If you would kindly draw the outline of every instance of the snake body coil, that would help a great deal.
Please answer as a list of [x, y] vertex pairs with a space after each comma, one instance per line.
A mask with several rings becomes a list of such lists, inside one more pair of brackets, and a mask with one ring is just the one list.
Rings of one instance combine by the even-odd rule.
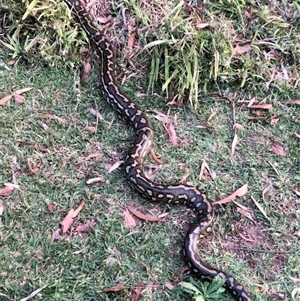
[[189, 265], [194, 272], [207, 277], [212, 278], [218, 276], [225, 280], [225, 286], [236, 296], [238, 301], [252, 301], [243, 286], [237, 282], [234, 278], [224, 272], [211, 267], [203, 263], [197, 251], [197, 242], [201, 233], [209, 229], [214, 217], [214, 210], [211, 203], [204, 194], [194, 187], [189, 185], [164, 185], [156, 183], [146, 178], [143, 172], [142, 164], [145, 157], [148, 153], [152, 143], [153, 133], [147, 117], [138, 106], [122, 93], [119, 89], [114, 76], [115, 72], [114, 53], [111, 45], [101, 32], [96, 28], [90, 20], [87, 12], [80, 2], [75, 0], [64, 0], [67, 4], [76, 14], [83, 28], [96, 47], [97, 52], [101, 59], [101, 72], [100, 77], [101, 81], [102, 91], [109, 104], [127, 120], [134, 128], [136, 132], [136, 138], [134, 144], [130, 148], [125, 159], [125, 170], [126, 178], [131, 186], [146, 198], [155, 201], [160, 201], [170, 203], [179, 203], [185, 205], [195, 212], [197, 219], [197, 223], [190, 228], [184, 240], [184, 253]]

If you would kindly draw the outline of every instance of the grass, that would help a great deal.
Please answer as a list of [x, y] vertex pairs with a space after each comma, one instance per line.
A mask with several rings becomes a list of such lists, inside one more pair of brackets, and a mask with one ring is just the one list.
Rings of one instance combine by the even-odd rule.
[[[17, 54], [0, 43], [0, 58], [11, 70], [0, 67], [0, 99], [21, 87], [34, 87], [31, 91], [24, 93], [25, 101], [22, 106], [10, 101], [0, 107], [0, 189], [6, 183], [18, 184], [18, 188], [9, 196], [1, 198], [4, 210], [0, 218], [1, 252], [0, 273], [0, 300], [20, 300], [39, 288], [43, 288], [33, 300], [130, 300], [133, 289], [141, 282], [143, 300], [191, 300], [180, 288], [170, 291], [167, 287], [168, 282], [177, 285], [183, 262], [180, 254], [183, 238], [193, 217], [185, 208], [147, 202], [130, 190], [119, 170], [108, 174], [108, 169], [121, 158], [133, 141], [134, 133], [107, 105], [96, 88], [97, 72], [96, 66], [85, 84], [80, 85], [80, 71], [76, 64], [75, 53], [86, 55], [80, 31], [73, 31], [79, 35], [75, 40], [65, 37], [71, 43], [64, 49], [54, 30], [51, 38], [58, 41], [46, 58], [34, 47], [25, 53], [22, 35], [16, 41]], [[200, 94], [197, 112], [188, 107], [170, 106], [170, 115], [177, 118], [176, 133], [184, 142], [181, 148], [172, 147], [162, 125], [155, 117], [154, 109], [166, 113], [166, 107], [161, 98], [151, 94], [141, 97], [149, 85], [144, 79], [130, 77], [122, 87], [147, 113], [155, 130], [156, 151], [161, 154], [164, 164], [155, 176], [161, 182], [175, 182], [190, 172], [188, 180], [203, 189], [212, 200], [217, 200], [231, 193], [244, 184], [249, 183], [249, 193], [237, 201], [250, 209], [254, 223], [238, 211], [234, 202], [219, 208], [213, 233], [199, 245], [199, 250], [206, 262], [229, 272], [252, 291], [253, 300], [272, 300], [271, 296], [282, 293], [286, 300], [292, 300], [292, 291], [298, 286], [294, 279], [299, 277], [299, 152], [299, 108], [295, 105], [285, 105], [283, 101], [299, 98], [299, 75], [297, 30], [279, 25], [288, 23], [299, 29], [296, 18], [299, 11], [296, 3], [283, 2], [284, 8], [275, 1], [273, 8], [253, 6], [248, 2], [209, 2], [205, 10], [206, 18], [223, 22], [222, 29], [231, 28], [229, 21], [235, 19], [240, 21], [232, 25], [235, 33], [243, 30], [244, 35], [266, 37], [276, 34], [273, 41], [254, 47], [252, 52], [242, 55], [226, 69], [220, 68], [210, 73], [208, 69], [202, 69], [213, 78], [207, 85], [207, 95]], [[138, 208], [146, 213], [156, 215], [167, 213], [164, 222], [154, 223], [139, 221], [138, 226], [132, 229], [127, 228], [122, 215], [126, 204], [133, 199], [139, 204]], [[71, 208], [76, 208], [83, 198], [86, 202], [68, 235], [59, 235], [55, 241], [51, 240], [61, 221]], [[14, 20], [21, 17], [20, 10], [8, 11], [9, 1], [5, 1], [0, 11], [1, 22], [6, 30], [3, 41], [11, 44]], [[203, 158], [217, 176], [213, 181], [207, 173], [201, 181], [198, 176]], [[273, 104], [271, 110], [251, 109], [245, 106], [255, 96], [258, 102]], [[141, 38], [149, 36], [149, 42], [162, 25], [146, 30], [145, 20], [140, 20]], [[235, 123], [242, 125], [244, 130], [237, 130], [238, 144], [234, 155], [230, 156], [234, 132], [232, 128]], [[85, 223], [91, 220], [97, 222], [88, 233], [78, 233], [74, 231], [79, 223]], [[249, 26], [244, 19], [245, 9], [251, 7], [260, 11]], [[125, 284], [129, 289], [106, 293], [103, 288]], [[36, 28], [41, 30], [41, 24], [49, 24], [45, 16], [44, 23], [33, 25], [31, 18], [21, 29]], [[98, 109], [105, 120], [96, 120], [87, 110], [92, 107]], [[53, 114], [67, 120], [66, 124], [44, 118], [43, 114]], [[85, 180], [102, 175], [103, 182], [87, 186]], [[209, 32], [212, 41], [219, 42], [223, 36], [215, 29]], [[268, 51], [280, 51], [281, 60], [267, 57]], [[155, 69], [160, 75], [165, 70], [163, 56]], [[286, 71], [290, 78], [294, 67], [296, 71], [295, 80], [288, 81], [282, 74]], [[166, 48], [158, 46], [150, 55], [166, 53]], [[275, 154], [278, 144], [283, 146], [286, 156]], [[65, 51], [68, 64], [61, 64], [60, 51]], [[201, 64], [212, 69], [208, 53]], [[136, 2], [126, 2], [138, 17]], [[217, 97], [217, 87], [224, 92], [227, 88], [226, 98]], [[40, 169], [34, 176], [30, 174], [29, 164]], [[98, 152], [100, 157], [85, 161], [87, 155]], [[60, 14], [60, 23], [69, 22], [68, 15]], [[160, 94], [159, 85], [150, 84], [152, 90]], [[97, 133], [91, 133], [86, 126], [97, 126]], [[227, 52], [220, 48], [221, 57], [232, 51], [230, 44]], [[48, 203], [55, 204], [55, 212], [48, 211]], [[262, 117], [267, 118], [249, 120], [249, 116]], [[48, 126], [47, 131], [40, 126], [40, 121]], [[270, 124], [275, 117], [280, 118], [276, 124]], [[223, 292], [224, 300], [230, 300], [230, 296]], [[173, 60], [173, 53], [168, 52], [169, 59]], [[202, 83], [200, 73], [198, 81]]]

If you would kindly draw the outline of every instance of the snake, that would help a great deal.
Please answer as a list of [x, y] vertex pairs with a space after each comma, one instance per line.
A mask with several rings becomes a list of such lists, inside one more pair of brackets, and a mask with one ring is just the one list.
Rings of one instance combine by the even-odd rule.
[[122, 93], [116, 81], [115, 74], [114, 50], [111, 44], [102, 32], [93, 23], [86, 9], [79, 0], [63, 0], [67, 5], [75, 14], [79, 22], [89, 38], [94, 44], [101, 61], [100, 74], [101, 90], [109, 105], [124, 118], [134, 128], [136, 136], [134, 143], [129, 149], [124, 159], [124, 167], [126, 179], [130, 186], [145, 198], [153, 201], [157, 201], [172, 204], [180, 204], [184, 205], [192, 210], [197, 218], [197, 222], [190, 227], [184, 239], [183, 253], [192, 272], [206, 278], [212, 279], [218, 277], [224, 280], [224, 286], [235, 296], [238, 301], [251, 301], [251, 298], [247, 291], [236, 279], [225, 272], [205, 264], [198, 253], [198, 240], [205, 233], [210, 231], [215, 215], [215, 211], [212, 203], [202, 191], [192, 185], [182, 184], [169, 185], [156, 183], [145, 176], [143, 169], [143, 162], [150, 150], [153, 142], [153, 131], [149, 121], [145, 113], [132, 100]]

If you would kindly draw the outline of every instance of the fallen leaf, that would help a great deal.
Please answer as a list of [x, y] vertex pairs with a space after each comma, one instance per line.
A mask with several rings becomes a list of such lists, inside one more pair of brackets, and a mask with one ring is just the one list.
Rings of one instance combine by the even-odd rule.
[[273, 107], [273, 105], [271, 104], [253, 104], [249, 106], [250, 105], [246, 106], [252, 109], [272, 109]]
[[4, 210], [4, 206], [2, 200], [0, 200], [0, 216], [3, 214]]
[[206, 170], [208, 171], [210, 175], [213, 180], [216, 179], [216, 175], [215, 172], [211, 171], [210, 167], [209, 166], [205, 160], [202, 160], [202, 161], [199, 177], [200, 181], [202, 179], [204, 175], [204, 171]]
[[179, 182], [181, 184], [185, 183], [188, 177], [190, 176], [191, 172], [189, 171], [190, 172], [186, 172], [181, 178]]
[[87, 184], [89, 185], [92, 184], [99, 182], [105, 182], [103, 176], [99, 176], [101, 177], [92, 178], [87, 180], [86, 183]]
[[231, 152], [231, 156], [233, 156], [235, 152], [238, 141], [238, 137], [235, 131], [233, 142], [232, 140]]
[[300, 99], [298, 100], [283, 101], [280, 103], [284, 104], [295, 104], [300, 105]]
[[262, 198], [264, 199], [266, 194], [267, 194], [267, 193], [272, 187], [271, 183], [270, 185], [269, 183], [268, 186], [263, 190], [262, 194]]
[[208, 123], [212, 120], [217, 113], [215, 110], [213, 113], [212, 111], [212, 114], [208, 117], [207, 122]]
[[274, 116], [272, 117], [270, 122], [271, 126], [275, 126], [278, 122], [280, 120], [280, 116]]
[[[31, 90], [33, 88], [25, 88], [17, 90], [6, 96], [1, 99], [0, 100], [0, 105], [1, 105], [5, 103], [11, 99], [13, 98], [11, 97], [17, 97], [17, 99], [19, 95], [23, 93]], [[17, 96], [14, 96], [15, 95]]]
[[80, 78], [81, 83], [84, 83], [87, 79], [89, 75], [91, 68], [91, 66], [89, 62], [87, 62], [84, 67], [83, 72], [81, 76], [81, 80]]
[[12, 99], [12, 94], [8, 95], [4, 97], [1, 99], [0, 100], [0, 105], [2, 105], [11, 99]]
[[85, 129], [92, 133], [96, 133], [97, 131], [97, 127], [93, 126], [86, 126]]
[[15, 186], [13, 185], [6, 185], [5, 187], [0, 189], [0, 196], [7, 196], [11, 195], [11, 194], [15, 188]]
[[129, 286], [122, 285], [119, 285], [110, 287], [103, 288], [104, 293], [105, 292], [116, 292], [121, 291], [127, 289], [128, 289], [131, 287]]
[[80, 205], [75, 209], [77, 210], [71, 209], [69, 212], [65, 217], [61, 223], [60, 223], [62, 227], [62, 233], [65, 234], [70, 228], [73, 223], [74, 219], [79, 213], [82, 209], [86, 201], [82, 200]]
[[[286, 300], [285, 295], [284, 293], [280, 292], [267, 292], [267, 293], [272, 299], [277, 300]], [[293, 300], [295, 300], [294, 298]]]
[[20, 301], [27, 301], [31, 299], [33, 297], [39, 293], [49, 285], [46, 285], [42, 287], [33, 291], [31, 294], [26, 297], [21, 299]]
[[53, 203], [48, 203], [47, 205], [48, 211], [52, 213], [53, 212], [55, 211], [55, 207]]
[[136, 33], [137, 32], [132, 32], [129, 37], [128, 39], [128, 43], [127, 44], [129, 49], [133, 49], [135, 41]]
[[247, 43], [249, 44], [240, 45], [236, 45], [236, 46], [233, 51], [233, 56], [236, 57], [240, 55], [241, 54], [250, 52], [251, 48], [251, 44]]
[[106, 24], [113, 19], [113, 16], [102, 17], [98, 16], [97, 19], [99, 22], [99, 23], [104, 24]]
[[244, 185], [229, 196], [221, 200], [214, 202], [214, 205], [219, 204], [217, 205], [229, 203], [233, 201], [238, 197], [244, 196], [244, 195], [248, 193], [248, 184], [246, 184]]
[[136, 222], [134, 218], [132, 216], [128, 210], [129, 209], [127, 209], [123, 211], [123, 214], [125, 222], [126, 227], [131, 228], [137, 227], [136, 226]]
[[165, 285], [169, 290], [172, 290], [176, 287], [174, 285], [169, 282], [166, 282]]
[[75, 230], [75, 232], [84, 233], [88, 232], [90, 229], [92, 227], [96, 225], [96, 221], [94, 219], [90, 219], [88, 220], [83, 224], [77, 226]]
[[280, 143], [274, 142], [273, 141], [272, 148], [272, 152], [280, 156], [286, 156], [286, 152], [285, 152], [283, 147]]
[[[255, 223], [255, 221], [252, 216], [251, 212], [248, 210], [244, 210], [243, 208], [239, 208], [238, 206], [237, 211], [238, 212], [242, 215], [243, 215]], [[241, 235], [241, 238], [242, 236], [244, 240], [249, 241], [251, 240], [247, 239]]]
[[37, 121], [37, 123], [42, 129], [47, 130], [48, 130], [48, 126], [46, 124], [41, 121]]
[[236, 123], [233, 125], [233, 129], [236, 130], [244, 130], [244, 127], [240, 124]]
[[92, 108], [91, 108], [88, 110], [90, 113], [91, 114], [96, 117], [96, 118], [100, 120], [104, 120], [103, 116], [96, 110]]
[[269, 118], [266, 116], [258, 116], [260, 117], [254, 116], [248, 116], [248, 119], [251, 120], [265, 120]]
[[101, 156], [101, 154], [99, 153], [93, 153], [89, 155], [85, 158], [85, 161], [87, 161], [93, 158], [97, 158]]
[[267, 215], [265, 211], [261, 205], [251, 196], [251, 198], [255, 204], [256, 206], [265, 217], [266, 219], [270, 221], [270, 220]]
[[178, 145], [177, 141], [177, 137], [174, 125], [173, 123], [170, 123], [165, 125], [165, 129], [166, 129], [169, 136], [170, 141], [173, 146], [177, 146]]
[[143, 288], [143, 284], [141, 281], [137, 283], [137, 284], [134, 288], [132, 292], [132, 295], [130, 301], [139, 301], [141, 299], [142, 295], [141, 293], [142, 293]]
[[19, 104], [23, 104], [25, 99], [23, 96], [14, 92], [12, 94], [13, 99], [14, 97], [15, 102]]
[[109, 168], [108, 173], [110, 173], [118, 168], [120, 168], [118, 167], [124, 163], [124, 162], [125, 161], [121, 160], [116, 162]]
[[197, 20], [196, 27], [197, 28], [202, 29], [210, 26], [210, 23], [204, 22], [198, 22]]
[[24, 93], [25, 92], [29, 91], [33, 89], [32, 87], [28, 87], [28, 88], [19, 89], [13, 92], [13, 93], [20, 94]]
[[127, 206], [128, 210], [134, 215], [140, 219], [143, 220], [150, 221], [154, 222], [162, 220], [161, 219], [157, 217], [149, 215], [144, 214], [130, 206]]
[[150, 155], [154, 161], [156, 163], [160, 165], [164, 164], [163, 163], [158, 157], [155, 152], [153, 148], [151, 148], [150, 151]]
[[49, 114], [44, 114], [42, 117], [46, 119], [54, 119], [58, 121], [58, 122], [62, 124], [66, 124], [67, 122], [67, 120], [59, 117], [55, 115]]

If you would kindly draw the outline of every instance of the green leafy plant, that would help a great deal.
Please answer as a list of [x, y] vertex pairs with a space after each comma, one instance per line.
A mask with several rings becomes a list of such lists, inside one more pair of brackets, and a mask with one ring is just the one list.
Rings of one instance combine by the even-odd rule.
[[223, 293], [225, 290], [223, 286], [225, 282], [226, 281], [220, 278], [214, 278], [212, 282], [204, 281], [202, 282], [196, 281], [192, 278], [191, 277], [190, 282], [180, 282], [179, 284], [185, 292], [186, 292], [196, 301], [218, 301], [223, 300], [224, 296]]

